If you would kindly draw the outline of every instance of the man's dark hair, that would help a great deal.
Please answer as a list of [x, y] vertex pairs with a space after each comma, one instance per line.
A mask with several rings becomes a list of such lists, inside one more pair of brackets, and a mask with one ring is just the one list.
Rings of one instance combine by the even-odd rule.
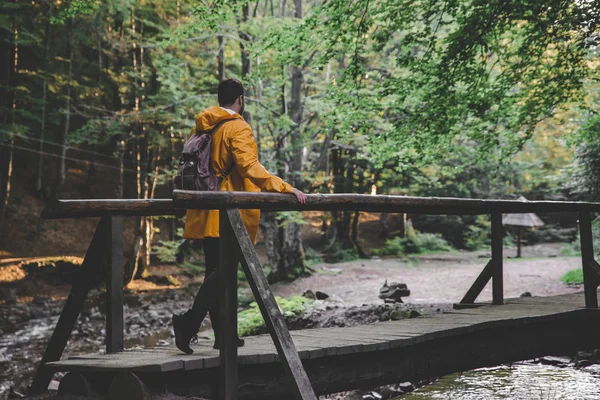
[[218, 101], [220, 106], [224, 106], [233, 104], [238, 97], [244, 95], [244, 89], [242, 84], [239, 80], [235, 79], [226, 79], [221, 82], [218, 87]]

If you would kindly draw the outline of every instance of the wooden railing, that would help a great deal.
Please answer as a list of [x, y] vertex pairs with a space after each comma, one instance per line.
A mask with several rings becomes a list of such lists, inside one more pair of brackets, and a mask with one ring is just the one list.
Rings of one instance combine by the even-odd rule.
[[460, 302], [466, 307], [472, 305], [488, 282], [492, 280], [493, 304], [500, 305], [504, 303], [503, 286], [502, 213], [541, 213], [564, 212], [578, 213], [584, 277], [585, 307], [598, 308], [597, 289], [600, 283], [600, 267], [594, 257], [592, 234], [591, 213], [600, 212], [600, 203], [540, 201], [485, 200], [446, 198], [427, 198], [396, 196], [377, 196], [353, 194], [309, 194], [307, 204], [299, 204], [293, 195], [268, 193], [174, 191], [172, 200], [69, 200], [59, 201], [43, 211], [42, 218], [72, 218], [101, 217], [83, 263], [79, 278], [73, 286], [35, 377], [30, 392], [35, 394], [45, 391], [52, 375], [43, 368], [47, 362], [59, 360], [89, 291], [105, 279], [107, 288], [106, 349], [107, 353], [123, 351], [123, 216], [182, 215], [186, 209], [220, 209], [220, 249], [219, 300], [223, 340], [220, 352], [221, 361], [218, 399], [237, 399], [237, 263], [241, 262], [249, 283], [285, 369], [294, 383], [295, 394], [298, 399], [316, 399], [315, 395], [257, 257], [254, 248], [241, 219], [239, 209], [255, 208], [274, 211], [291, 210], [360, 211], [433, 214], [438, 215], [463, 214], [490, 214], [492, 223], [492, 252], [491, 259]]

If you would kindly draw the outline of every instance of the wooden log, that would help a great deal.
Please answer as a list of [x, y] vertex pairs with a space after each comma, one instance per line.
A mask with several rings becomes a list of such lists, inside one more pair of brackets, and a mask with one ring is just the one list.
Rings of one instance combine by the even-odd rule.
[[127, 216], [180, 215], [185, 215], [185, 210], [174, 208], [172, 199], [84, 199], [82, 200], [58, 200], [44, 209], [41, 214], [41, 218], [45, 219], [68, 218], [103, 217], [116, 215]]
[[151, 392], [141, 379], [135, 374], [131, 372], [120, 372], [115, 377], [111, 383], [109, 388], [108, 397], [109, 400], [151, 400], [152, 398]]
[[186, 191], [174, 190], [173, 195], [173, 204], [175, 208], [196, 209], [239, 208], [259, 208], [263, 210], [290, 210], [357, 211], [390, 212], [403, 213], [407, 212], [432, 214], [436, 215], [445, 214], [489, 214], [500, 213], [559, 212], [600, 211], [600, 203], [508, 200], [491, 200], [448, 198], [398, 196], [351, 194], [313, 194], [307, 195], [307, 204], [299, 204], [292, 194], [285, 194], [261, 192], [228, 192], [224, 191], [214, 192]]
[[35, 374], [32, 384], [28, 390], [28, 395], [35, 395], [45, 393], [54, 373], [45, 368], [47, 363], [60, 360], [75, 324], [80, 314], [89, 290], [97, 285], [106, 276], [105, 261], [105, 243], [108, 226], [108, 219], [102, 219], [98, 224], [85, 256], [78, 278], [72, 286], [69, 294], [49, 342]]
[[460, 302], [460, 304], [468, 305], [474, 303], [477, 298], [486, 285], [492, 277], [493, 273], [494, 264], [492, 260], [490, 260]]
[[79, 397], [90, 398], [92, 394], [91, 385], [87, 378], [78, 372], [69, 372], [60, 380], [58, 392], [59, 396], [75, 396]]
[[282, 210], [363, 211], [404, 213], [408, 212], [438, 215], [443, 214], [474, 214], [546, 212], [600, 212], [600, 203], [574, 202], [473, 199], [401, 196], [351, 194], [307, 194], [307, 204], [299, 204], [293, 195], [273, 193], [233, 192], [204, 192], [175, 190], [173, 194], [173, 199], [113, 199], [81, 200], [59, 200], [42, 211], [41, 218], [73, 218], [100, 217], [116, 215], [128, 216], [183, 215], [186, 209], [217, 209], [222, 207], [239, 208], [259, 208], [265, 210]]
[[492, 277], [493, 305], [501, 305], [504, 303], [503, 292], [503, 237], [504, 230], [502, 223], [502, 214], [496, 213], [491, 215], [492, 229]]
[[219, 217], [219, 232], [220, 236], [219, 245], [220, 259], [218, 284], [219, 288], [220, 324], [221, 335], [220, 364], [219, 371], [220, 379], [217, 396], [218, 400], [237, 400], [238, 383], [237, 346], [237, 271], [238, 259], [236, 250], [237, 246], [236, 240], [227, 214], [224, 210], [220, 210]]
[[591, 219], [591, 213], [583, 212], [579, 214], [580, 237], [582, 260], [582, 265], [584, 280], [584, 286], [585, 304], [586, 308], [598, 308], [597, 289], [600, 281], [593, 267], [597, 264], [594, 258], [593, 239]]
[[108, 230], [107, 243], [109, 266], [108, 264], [107, 289], [106, 299], [107, 303], [106, 324], [106, 353], [115, 353], [123, 350], [123, 331], [124, 327], [123, 312], [123, 303], [124, 299], [123, 290], [123, 268], [124, 264], [123, 251], [123, 219], [119, 216], [108, 218]]
[[226, 216], [230, 224], [238, 244], [243, 268], [255, 298], [285, 369], [292, 382], [292, 390], [296, 398], [300, 400], [317, 400], [316, 396], [297, 351], [284, 319], [272, 293], [257, 256], [254, 246], [249, 237], [238, 209], [229, 209], [225, 212], [221, 211], [221, 215]]

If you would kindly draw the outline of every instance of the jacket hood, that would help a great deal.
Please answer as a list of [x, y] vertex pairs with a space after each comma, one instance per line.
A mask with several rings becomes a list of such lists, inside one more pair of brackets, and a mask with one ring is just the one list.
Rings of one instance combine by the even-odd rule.
[[213, 128], [220, 122], [224, 120], [233, 118], [238, 119], [243, 119], [237, 112], [232, 114], [228, 111], [222, 107], [214, 106], [206, 109], [199, 113], [196, 117], [196, 129], [199, 131], [209, 131]]

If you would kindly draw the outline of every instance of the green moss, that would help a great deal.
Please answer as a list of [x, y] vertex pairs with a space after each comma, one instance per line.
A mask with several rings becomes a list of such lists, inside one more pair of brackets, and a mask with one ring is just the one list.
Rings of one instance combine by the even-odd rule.
[[[238, 332], [239, 336], [244, 336], [255, 335], [264, 332], [265, 325], [259, 308], [256, 302], [252, 302], [249, 306], [249, 308], [238, 313]], [[301, 296], [291, 296], [293, 297], [286, 298], [276, 297], [277, 303], [285, 319], [292, 318], [301, 314], [313, 301]]]
[[570, 285], [578, 285], [583, 284], [583, 271], [580, 267], [579, 269], [572, 270], [563, 275], [560, 279], [563, 282]]

